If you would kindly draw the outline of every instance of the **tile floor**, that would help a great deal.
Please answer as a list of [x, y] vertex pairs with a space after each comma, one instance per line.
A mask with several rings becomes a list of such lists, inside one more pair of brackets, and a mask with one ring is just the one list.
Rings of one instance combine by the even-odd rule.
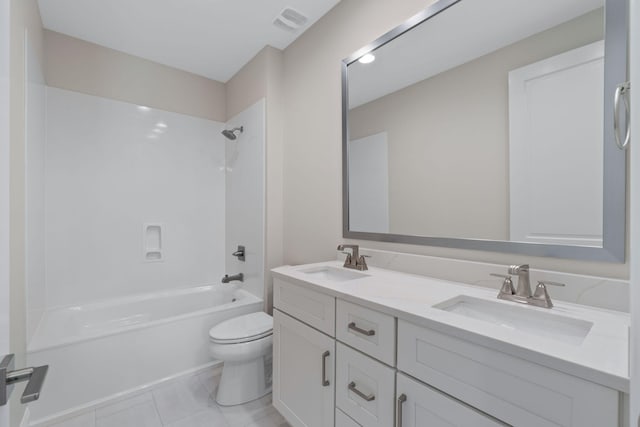
[[150, 390], [111, 404], [103, 406], [64, 421], [47, 425], [47, 427], [213, 427], [289, 427], [287, 423], [271, 404], [271, 395], [246, 404], [232, 407], [221, 407], [216, 404], [214, 398], [219, 380], [219, 371], [203, 372], [158, 385]]

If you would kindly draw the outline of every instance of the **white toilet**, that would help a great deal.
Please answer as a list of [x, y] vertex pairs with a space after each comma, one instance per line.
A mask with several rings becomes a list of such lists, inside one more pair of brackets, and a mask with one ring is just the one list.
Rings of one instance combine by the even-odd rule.
[[228, 406], [241, 404], [261, 397], [271, 392], [272, 356], [272, 340], [273, 318], [264, 312], [256, 312], [227, 320], [211, 328], [209, 332], [210, 344], [210, 351], [213, 358], [224, 362], [222, 376], [217, 390], [216, 401], [219, 405]]

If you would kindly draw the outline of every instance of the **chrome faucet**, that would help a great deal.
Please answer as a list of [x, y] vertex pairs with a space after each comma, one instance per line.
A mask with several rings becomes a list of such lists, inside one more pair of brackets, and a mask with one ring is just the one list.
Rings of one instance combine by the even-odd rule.
[[[495, 274], [490, 275], [504, 278], [503, 284], [497, 297], [499, 299], [514, 301], [519, 303], [532, 305], [545, 308], [552, 308], [553, 304], [547, 289], [547, 285], [560, 286], [564, 286], [566, 284], [549, 281], [539, 281], [534, 294], [532, 296], [529, 274], [529, 265], [511, 265], [508, 270], [509, 275]], [[517, 289], [514, 289], [511, 274], [518, 274], [518, 280]]]
[[229, 283], [232, 281], [238, 281], [242, 282], [244, 281], [244, 277], [243, 273], [237, 273], [239, 274], [231, 275], [225, 274], [221, 281], [224, 284]]
[[337, 250], [342, 251], [346, 249], [351, 249], [351, 253], [347, 252], [342, 252], [347, 255], [343, 267], [363, 271], [368, 269], [365, 259], [366, 256], [362, 255], [359, 255], [359, 245], [354, 245], [342, 244], [337, 246]]

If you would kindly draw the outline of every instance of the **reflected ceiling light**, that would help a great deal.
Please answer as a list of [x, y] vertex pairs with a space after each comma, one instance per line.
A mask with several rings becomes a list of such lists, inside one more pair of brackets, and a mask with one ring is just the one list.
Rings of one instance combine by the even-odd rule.
[[150, 111], [150, 108], [146, 106], [137, 106], [137, 109], [142, 112], [146, 112]]
[[156, 128], [155, 127], [152, 131], [158, 134], [164, 133], [164, 129]]
[[358, 59], [358, 63], [359, 62], [363, 64], [369, 64], [375, 61], [375, 59], [376, 59], [374, 55], [370, 53], [367, 53]]
[[166, 123], [162, 122], [158, 122], [156, 125], [156, 127], [160, 128], [164, 128], [163, 129], [168, 127]]

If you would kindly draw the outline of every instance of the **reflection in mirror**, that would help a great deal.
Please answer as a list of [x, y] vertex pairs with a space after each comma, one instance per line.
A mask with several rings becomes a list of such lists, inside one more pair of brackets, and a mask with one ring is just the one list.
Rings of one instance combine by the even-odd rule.
[[348, 102], [348, 231], [402, 235], [603, 247], [603, 208], [604, 0], [539, 1], [489, 0], [483, 2], [463, 0], [374, 51], [367, 61], [354, 61], [347, 66]]

